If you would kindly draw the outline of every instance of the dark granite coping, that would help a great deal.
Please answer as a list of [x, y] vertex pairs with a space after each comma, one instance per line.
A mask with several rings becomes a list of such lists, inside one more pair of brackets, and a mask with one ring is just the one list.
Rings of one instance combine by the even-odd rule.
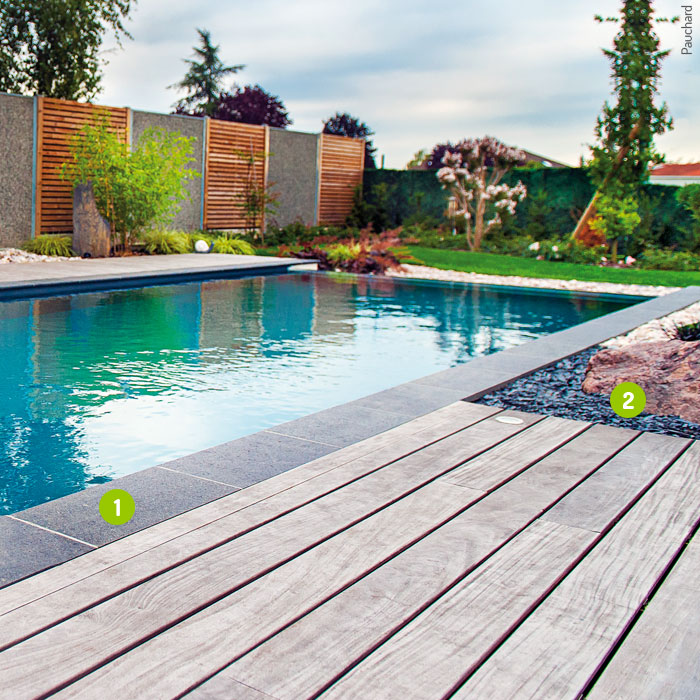
[[[218, 265], [135, 271], [125, 271], [87, 275], [65, 275], [54, 279], [40, 278], [9, 280], [0, 279], [0, 301], [98, 291], [135, 288], [153, 285], [161, 285], [211, 280], [232, 279], [248, 276], [272, 275], [299, 270], [315, 270], [317, 261], [310, 260], [272, 258], [258, 259], [227, 265]], [[40, 263], [44, 264], [57, 265], [59, 263]], [[73, 265], [82, 263], [67, 263]]]
[[[473, 400], [514, 380], [636, 327], [640, 324], [700, 301], [700, 287], [692, 286], [662, 297], [657, 297], [510, 349], [474, 359], [464, 364], [310, 415], [130, 475], [8, 516], [0, 517], [0, 586], [8, 584], [263, 480], [460, 400]], [[111, 526], [100, 517], [97, 505], [102, 494], [112, 488], [125, 488], [137, 501], [137, 514], [126, 526]]]

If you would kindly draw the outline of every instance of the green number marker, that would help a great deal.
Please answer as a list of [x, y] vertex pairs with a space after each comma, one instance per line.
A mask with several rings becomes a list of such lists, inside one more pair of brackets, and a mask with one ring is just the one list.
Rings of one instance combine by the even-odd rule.
[[135, 512], [135, 503], [133, 497], [126, 491], [119, 489], [113, 489], [106, 492], [99, 501], [99, 510], [101, 515], [105, 521], [113, 525], [121, 525], [130, 521]]
[[637, 416], [642, 412], [646, 404], [646, 396], [644, 391], [638, 384], [631, 382], [623, 382], [615, 387], [610, 396], [610, 405], [614, 412], [621, 417], [626, 418], [631, 418]]

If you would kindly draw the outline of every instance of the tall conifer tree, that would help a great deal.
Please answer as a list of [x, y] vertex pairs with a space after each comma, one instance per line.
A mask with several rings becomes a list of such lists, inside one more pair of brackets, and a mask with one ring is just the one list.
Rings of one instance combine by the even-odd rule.
[[673, 127], [666, 103], [657, 104], [662, 60], [670, 53], [659, 49], [659, 38], [654, 29], [654, 23], [672, 21], [665, 18], [654, 18], [651, 0], [624, 0], [619, 18], [595, 16], [596, 22], [621, 22], [621, 28], [614, 40], [614, 49], [603, 49], [603, 53], [610, 60], [613, 89], [616, 100], [612, 104], [606, 100], [595, 128], [596, 144], [591, 147], [593, 158], [590, 164], [590, 174], [597, 193], [576, 227], [574, 236], [584, 228], [586, 222], [595, 212], [595, 201], [601, 197], [619, 200], [635, 196], [639, 186], [647, 181], [649, 164], [663, 161], [663, 156], [656, 151], [653, 141], [654, 137]]

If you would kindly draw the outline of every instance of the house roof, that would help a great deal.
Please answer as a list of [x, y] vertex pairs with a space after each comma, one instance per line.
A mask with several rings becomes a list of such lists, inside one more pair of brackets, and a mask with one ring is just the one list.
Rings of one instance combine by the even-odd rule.
[[[523, 149], [519, 149], [525, 154], [525, 158], [519, 163], [520, 167], [530, 162], [535, 162], [540, 163], [547, 168], [570, 168], [571, 166], [552, 159], [534, 153]], [[432, 154], [428, 154], [423, 162], [414, 168], [412, 169], [425, 170], [435, 170], [442, 166], [439, 162], [430, 166], [427, 161], [430, 159]]]
[[550, 158], [546, 158], [537, 154], [531, 152], [524, 149], [519, 149], [524, 152], [526, 156], [523, 164], [530, 162], [538, 162], [542, 164], [546, 167], [557, 168], [569, 168], [570, 166]]
[[677, 177], [700, 177], [700, 163], [679, 164], [665, 163], [653, 167], [650, 171], [650, 175], [656, 177], [660, 176]]

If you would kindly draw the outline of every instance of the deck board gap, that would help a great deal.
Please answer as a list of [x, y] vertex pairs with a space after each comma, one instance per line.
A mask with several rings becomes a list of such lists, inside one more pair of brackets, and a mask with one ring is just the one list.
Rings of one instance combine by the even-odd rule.
[[[320, 697], [341, 679], [383, 645], [397, 633], [417, 618], [470, 575], [494, 556], [581, 484], [637, 439], [638, 434], [634, 434], [594, 469], [549, 504], [547, 508], [510, 535], [496, 547], [462, 573], [391, 629], [379, 640], [354, 659], [320, 688], [308, 697], [315, 699]], [[378, 564], [345, 586], [288, 622], [273, 633], [268, 635], [218, 669], [207, 678], [202, 680], [200, 685], [230, 666], [243, 657], [263, 645], [347, 590], [439, 529], [458, 517], [512, 480], [508, 478], [458, 512]], [[587, 425], [573, 437], [579, 437], [593, 426]], [[542, 460], [536, 459], [526, 468], [517, 473], [521, 474]], [[557, 585], [571, 572], [569, 568], [557, 581]], [[571, 440], [566, 441], [547, 454], [551, 454], [565, 445]], [[531, 606], [533, 611], [538, 606]], [[524, 434], [525, 430], [516, 434]], [[586, 551], [592, 549], [593, 544]], [[534, 427], [535, 423], [527, 428]], [[543, 601], [539, 600], [538, 605]]]
[[607, 653], [581, 689], [579, 697], [585, 698], [594, 689], [595, 685], [638, 622], [642, 618], [645, 609], [652, 601], [681, 558], [693, 539], [697, 536], [700, 529], [700, 518], [698, 518], [691, 531], [667, 565], [645, 598], [622, 630], [619, 636], [609, 649]]

